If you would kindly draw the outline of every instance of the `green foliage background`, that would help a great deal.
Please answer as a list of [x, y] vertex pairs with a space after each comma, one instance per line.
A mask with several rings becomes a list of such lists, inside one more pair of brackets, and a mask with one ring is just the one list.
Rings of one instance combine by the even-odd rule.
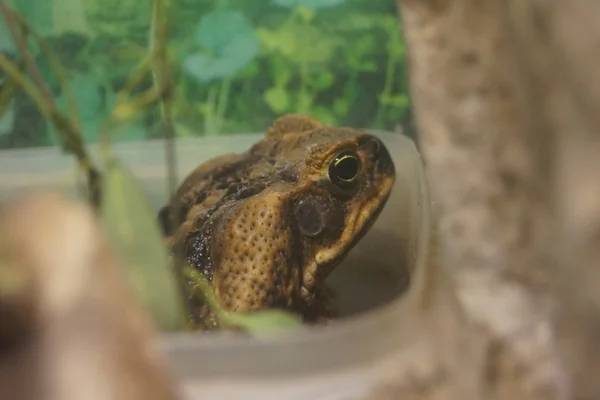
[[[410, 104], [407, 90], [405, 54], [394, 0], [178, 0], [170, 39], [175, 96], [173, 109], [178, 137], [264, 131], [275, 117], [286, 112], [308, 113], [329, 124], [393, 130], [399, 123], [410, 130]], [[146, 53], [151, 12], [151, 0], [12, 0], [13, 4], [47, 40], [58, 54], [68, 73], [71, 88], [77, 101], [86, 141], [96, 142], [99, 124], [106, 118], [118, 91]], [[0, 147], [9, 148], [52, 145], [57, 143], [55, 135], [24, 93], [17, 93], [8, 109], [0, 118]], [[118, 137], [122, 141], [161, 137], [157, 112], [150, 111]], [[53, 89], [61, 107], [66, 107], [62, 94], [48, 62], [40, 52], [34, 50], [42, 73]], [[0, 50], [14, 57], [14, 47], [0, 22]]]

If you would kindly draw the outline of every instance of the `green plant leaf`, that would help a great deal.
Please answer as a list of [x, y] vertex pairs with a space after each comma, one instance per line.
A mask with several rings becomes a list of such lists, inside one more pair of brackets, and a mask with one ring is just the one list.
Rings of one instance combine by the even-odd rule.
[[274, 52], [278, 52], [287, 57], [291, 57], [296, 51], [298, 42], [300, 38], [296, 36], [294, 31], [291, 29], [285, 29], [283, 28], [275, 30], [264, 28], [258, 28], [256, 32], [263, 46], [269, 53]]
[[283, 87], [276, 86], [269, 89], [264, 92], [263, 97], [265, 101], [274, 113], [280, 114], [283, 113], [289, 109], [290, 105], [290, 97], [288, 91]]
[[302, 321], [296, 316], [286, 312], [278, 310], [263, 310], [259, 311], [242, 313], [227, 313], [224, 321], [228, 324], [234, 325], [252, 334], [258, 334], [288, 331], [302, 326]]
[[310, 114], [325, 124], [331, 126], [335, 126], [340, 121], [337, 121], [333, 112], [329, 108], [321, 106], [314, 106]]
[[311, 113], [311, 109], [313, 105], [314, 98], [310, 93], [303, 91], [299, 91], [296, 98], [297, 103], [296, 104], [296, 109], [297, 107], [299, 113], [306, 113], [310, 114]]
[[352, 44], [352, 46], [346, 46], [344, 52], [345, 60], [350, 70], [361, 71], [366, 71], [373, 72], [377, 71], [377, 64], [373, 57], [373, 52], [377, 47], [376, 37], [373, 35], [366, 35], [356, 39]]
[[171, 265], [155, 216], [137, 182], [129, 172], [116, 161], [111, 161], [104, 178], [101, 216], [111, 242], [123, 261], [129, 281], [136, 294], [147, 308], [156, 324], [163, 330], [172, 330], [183, 329], [186, 322], [182, 299], [174, 270]]
[[280, 6], [291, 8], [297, 6], [302, 6], [307, 8], [311, 10], [315, 10], [319, 9], [332, 7], [337, 6], [342, 4], [347, 0], [273, 0], [273, 3]]
[[343, 20], [339, 20], [335, 26], [337, 31], [342, 32], [363, 32], [368, 33], [365, 35], [361, 35], [361, 37], [372, 37], [374, 29], [378, 29], [382, 26], [381, 18], [379, 13], [374, 14], [359, 12], [352, 13], [348, 13]]
[[200, 82], [209, 82], [216, 79], [233, 76], [239, 71], [249, 65], [258, 53], [259, 43], [249, 20], [242, 14], [236, 11], [214, 11], [204, 16], [200, 21], [197, 28], [197, 41], [204, 48], [204, 52], [190, 55], [183, 61], [183, 68], [186, 73]]
[[293, 77], [293, 72], [292, 67], [289, 62], [282, 57], [272, 57], [270, 61], [271, 66], [272, 70], [272, 74], [275, 85], [283, 87], [288, 85]]
[[121, 40], [127, 40], [133, 36], [139, 34], [146, 35], [149, 27], [152, 13], [152, 1], [126, 0], [72, 0], [83, 3], [86, 20], [96, 33]]
[[301, 5], [297, 5], [295, 8], [296, 14], [299, 16], [303, 23], [311, 23], [314, 18], [316, 14], [315, 9], [313, 8], [309, 8], [305, 6]]
[[312, 88], [319, 92], [328, 89], [332, 86], [335, 81], [335, 77], [333, 73], [329, 71], [324, 71], [314, 76], [310, 81]]
[[298, 65], [303, 64], [317, 63], [326, 65], [329, 64], [336, 53], [336, 48], [344, 43], [341, 36], [331, 35], [324, 34], [323, 30], [312, 24], [306, 24], [296, 21], [290, 21], [277, 29], [273, 30], [262, 28], [257, 29], [257, 33], [265, 49], [270, 52], [279, 53]]
[[[67, 33], [75, 33], [87, 36], [91, 36], [93, 32], [86, 16], [85, 4], [80, 0], [55, 0], [51, 1], [53, 4], [53, 10], [51, 17], [53, 20], [53, 35], [59, 35]], [[38, 3], [39, 3], [39, 0], [33, 0]]]
[[301, 326], [302, 322], [300, 318], [290, 313], [280, 310], [264, 310], [244, 313], [228, 311], [222, 308], [217, 298], [211, 285], [194, 267], [188, 265], [183, 268], [183, 273], [186, 279], [193, 283], [195, 294], [201, 297], [207, 303], [211, 310], [216, 316], [220, 326], [225, 327], [237, 327], [255, 335], [270, 332], [278, 332], [287, 331]]
[[237, 78], [241, 80], [248, 80], [248, 81], [256, 77], [261, 71], [259, 61], [258, 63], [256, 58], [253, 61], [248, 64], [248, 66], [238, 72], [238, 74]]
[[333, 104], [333, 109], [336, 114], [341, 115], [346, 115], [348, 112], [350, 108], [350, 100], [346, 95], [345, 97], [341, 97], [335, 100]]
[[380, 100], [381, 104], [388, 105], [396, 108], [403, 109], [408, 107], [409, 103], [409, 97], [404, 94], [393, 94], [391, 95], [381, 95]]

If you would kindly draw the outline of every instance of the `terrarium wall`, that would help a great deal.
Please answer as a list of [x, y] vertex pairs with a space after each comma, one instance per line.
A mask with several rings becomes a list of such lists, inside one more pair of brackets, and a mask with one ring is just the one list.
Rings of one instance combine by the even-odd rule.
[[[311, 114], [327, 124], [400, 131], [412, 136], [409, 101], [406, 78], [406, 61], [395, 0], [178, 0], [172, 19], [172, 30], [169, 40], [174, 96], [173, 110], [177, 138], [263, 131], [276, 116], [289, 112]], [[113, 107], [116, 95], [132, 72], [147, 54], [152, 2], [132, 0], [12, 0], [13, 5], [47, 41], [60, 58], [78, 106], [86, 143], [97, 141], [99, 127]], [[3, 109], [0, 119], [0, 148], [40, 147], [58, 144], [57, 136], [26, 94], [18, 92]], [[158, 109], [153, 109], [129, 124], [115, 137], [115, 141], [145, 140], [162, 136]], [[64, 96], [49, 61], [39, 49], [32, 47], [38, 67], [53, 91], [61, 108], [66, 111]], [[15, 60], [15, 47], [0, 21], [0, 51]], [[7, 80], [0, 70], [0, 83]], [[152, 83], [150, 77], [145, 84], [149, 87]]]

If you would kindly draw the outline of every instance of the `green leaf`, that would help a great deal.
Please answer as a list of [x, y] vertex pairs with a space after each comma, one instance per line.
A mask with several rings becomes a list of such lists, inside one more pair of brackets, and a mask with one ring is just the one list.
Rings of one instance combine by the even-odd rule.
[[136, 180], [117, 161], [111, 161], [104, 179], [101, 215], [111, 242], [123, 261], [128, 278], [135, 292], [149, 311], [157, 325], [164, 330], [173, 330], [182, 329], [186, 322], [182, 299], [175, 273], [170, 261], [154, 214]]
[[286, 312], [278, 310], [263, 310], [259, 311], [244, 313], [227, 313], [224, 322], [241, 328], [250, 333], [256, 334], [280, 332], [288, 331], [302, 326], [302, 320], [296, 316]]
[[283, 87], [276, 86], [269, 89], [264, 92], [263, 97], [265, 101], [274, 113], [280, 114], [288, 110], [290, 105], [290, 100], [288, 91]]
[[197, 28], [197, 41], [204, 49], [204, 53], [198, 53], [188, 56], [183, 63], [183, 70], [192, 77], [201, 82], [207, 82], [226, 77], [232, 77], [242, 69], [249, 65], [258, 53], [259, 44], [250, 21], [242, 14], [236, 11], [215, 11], [205, 15], [200, 21]]
[[335, 80], [335, 77], [333, 73], [329, 71], [323, 71], [310, 80], [310, 84], [312, 88], [318, 91], [323, 91], [330, 88], [333, 84]]
[[373, 59], [374, 53], [373, 49], [377, 49], [377, 43], [375, 35], [365, 35], [354, 40], [351, 46], [346, 46], [344, 51], [345, 61], [350, 70], [370, 72], [377, 72], [377, 62]]
[[341, 97], [337, 99], [336, 99], [333, 104], [333, 108], [334, 112], [338, 115], [345, 115], [348, 113], [350, 106], [350, 100], [346, 97]]
[[325, 64], [330, 63], [335, 54], [338, 47], [344, 44], [343, 36], [330, 35], [324, 34], [323, 30], [312, 24], [306, 24], [298, 21], [292, 20], [275, 30], [271, 30], [263, 28], [257, 30], [257, 33], [264, 47], [267, 51], [281, 54], [298, 65], [313, 63], [318, 63]]
[[329, 126], [333, 126], [337, 125], [339, 121], [337, 121], [333, 112], [329, 108], [321, 106], [315, 106], [311, 111], [311, 115], [312, 115], [319, 120], [325, 124]]
[[71, 1], [83, 2], [83, 7], [87, 21], [95, 32], [113, 38], [117, 38], [124, 41], [131, 40], [132, 36], [140, 34], [146, 35], [150, 24], [152, 12], [152, 1], [126, 0], [73, 0]]
[[315, 10], [319, 9], [332, 7], [337, 6], [343, 4], [346, 0], [273, 0], [273, 3], [280, 6], [291, 8], [295, 6], [302, 6], [307, 8], [311, 10]]
[[408, 107], [409, 103], [409, 97], [403, 94], [393, 94], [391, 95], [381, 95], [380, 100], [381, 104], [388, 105], [397, 108], [402, 109]]
[[[380, 16], [382, 14], [374, 14], [358, 12], [346, 14], [344, 19], [339, 21], [336, 25], [336, 30], [340, 32], [362, 32], [371, 31], [370, 34], [373, 35], [373, 29], [379, 29], [382, 24]], [[369, 37], [365, 35], [360, 35], [363, 37]]]
[[261, 71], [260, 64], [257, 59], [255, 59], [246, 67], [238, 73], [238, 78], [241, 80], [248, 80], [248, 81], [255, 78], [259, 75]]
[[67, 33], [76, 33], [85, 36], [91, 36], [93, 32], [86, 16], [85, 4], [80, 0], [53, 0], [53, 11], [52, 15], [53, 21], [53, 34], [57, 36]]
[[270, 52], [278, 52], [287, 57], [291, 57], [296, 53], [298, 46], [298, 42], [300, 39], [292, 29], [284, 29], [272, 30], [265, 28], [258, 28], [256, 32], [265, 49]]
[[299, 113], [305, 113], [309, 114], [313, 104], [314, 98], [310, 93], [304, 91], [300, 91], [297, 95], [297, 103], [296, 107], [297, 107]]
[[293, 71], [291, 66], [289, 62], [281, 57], [274, 57], [270, 60], [271, 64], [273, 78], [275, 85], [283, 87], [289, 84], [293, 76]]
[[221, 307], [210, 283], [193, 267], [188, 265], [183, 268], [183, 273], [186, 279], [193, 283], [194, 287], [194, 292], [205, 301], [216, 316], [220, 326], [227, 327], [233, 326], [238, 327], [252, 334], [256, 334], [287, 331], [302, 326], [302, 322], [300, 318], [294, 315], [281, 310], [265, 310], [243, 313], [227, 311]]
[[314, 19], [315, 15], [316, 14], [314, 9], [313, 8], [309, 8], [302, 5], [298, 5], [294, 8], [297, 14], [304, 23], [310, 23]]

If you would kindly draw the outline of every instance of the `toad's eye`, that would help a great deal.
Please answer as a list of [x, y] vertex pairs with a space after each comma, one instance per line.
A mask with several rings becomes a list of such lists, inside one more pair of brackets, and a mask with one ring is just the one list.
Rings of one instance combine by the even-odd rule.
[[360, 173], [360, 162], [356, 154], [349, 152], [342, 152], [330, 163], [328, 172], [329, 178], [336, 186], [345, 187], [353, 183]]

